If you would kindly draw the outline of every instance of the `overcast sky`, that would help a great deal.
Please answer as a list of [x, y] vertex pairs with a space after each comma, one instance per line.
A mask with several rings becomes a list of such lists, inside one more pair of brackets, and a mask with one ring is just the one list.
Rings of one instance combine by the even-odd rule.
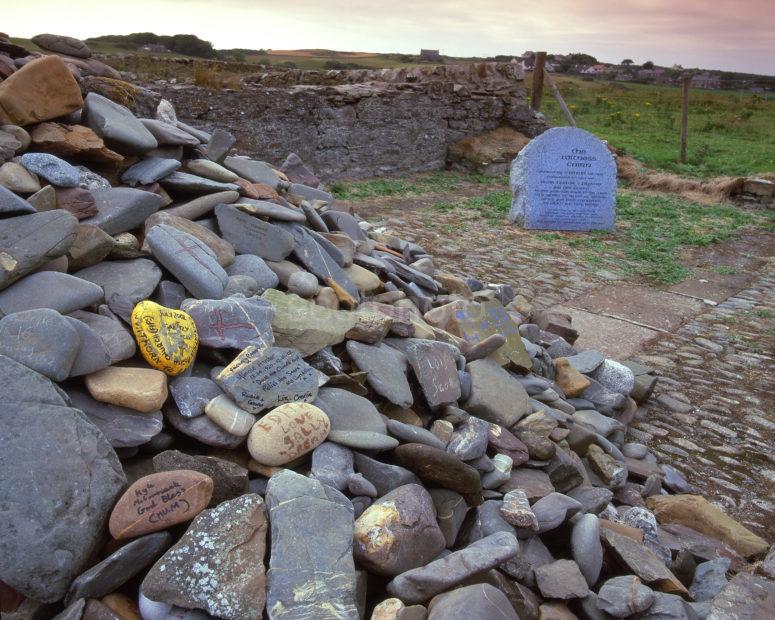
[[775, 0], [411, 0], [131, 0], [119, 3], [109, 0], [36, 0], [12, 3], [4, 9], [0, 27], [11, 35], [28, 37], [43, 31], [80, 37], [148, 31], [160, 34], [192, 33], [210, 41], [218, 48], [236, 47], [282, 49], [325, 48], [336, 50], [417, 53], [420, 48], [439, 48], [443, 54], [459, 56], [485, 56], [499, 54], [520, 54], [526, 50], [545, 50], [558, 53], [587, 52], [606, 62], [618, 62], [627, 57], [641, 63], [649, 59], [660, 65], [711, 68], [775, 75]]

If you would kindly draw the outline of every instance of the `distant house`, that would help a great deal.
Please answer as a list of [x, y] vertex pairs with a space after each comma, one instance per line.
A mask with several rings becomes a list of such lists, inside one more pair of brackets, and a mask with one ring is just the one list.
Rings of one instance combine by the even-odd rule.
[[666, 69], [660, 68], [656, 68], [652, 69], [641, 69], [637, 71], [637, 77], [639, 80], [652, 81], [656, 81], [664, 75]]
[[437, 50], [429, 49], [421, 49], [420, 54], [420, 59], [428, 61], [437, 61], [441, 60], [440, 50], [436, 49]]
[[594, 65], [585, 67], [579, 72], [585, 75], [599, 75], [607, 72], [610, 70], [609, 66], [602, 64], [596, 64]]
[[633, 78], [631, 74], [631, 73], [626, 72], [622, 71], [619, 71], [615, 76], [614, 80], [619, 81], [631, 81]]
[[719, 89], [721, 86], [721, 78], [716, 75], [712, 75], [708, 73], [702, 73], [693, 76], [691, 80], [691, 87], [705, 89]]

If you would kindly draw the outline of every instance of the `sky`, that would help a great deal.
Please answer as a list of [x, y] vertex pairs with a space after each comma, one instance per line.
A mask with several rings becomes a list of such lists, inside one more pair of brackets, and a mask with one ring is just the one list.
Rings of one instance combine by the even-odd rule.
[[618, 62], [627, 57], [640, 64], [650, 59], [658, 65], [696, 67], [775, 75], [775, 0], [411, 0], [140, 0], [118, 3], [113, 0], [32, 0], [4, 8], [0, 28], [12, 36], [28, 37], [45, 31], [79, 37], [152, 31], [158, 34], [192, 33], [212, 42], [216, 48], [289, 49], [325, 48], [346, 51], [418, 53], [420, 48], [440, 49], [442, 54], [457, 56], [519, 55], [526, 50], [544, 50], [555, 53], [586, 52], [605, 62]]

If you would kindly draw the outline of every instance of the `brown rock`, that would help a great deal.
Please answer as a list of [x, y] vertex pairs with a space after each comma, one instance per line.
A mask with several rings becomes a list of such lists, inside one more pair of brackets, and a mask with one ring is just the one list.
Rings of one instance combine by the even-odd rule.
[[80, 88], [62, 59], [56, 56], [45, 56], [28, 63], [0, 84], [0, 123], [16, 124], [23, 126], [63, 116], [81, 108], [83, 104]]
[[208, 505], [213, 491], [213, 481], [209, 476], [190, 470], [179, 470], [152, 474], [139, 479], [129, 487], [117, 502], [109, 519], [109, 529], [112, 536], [118, 540], [132, 538], [148, 533], [162, 530], [182, 522], [190, 521]]
[[580, 395], [591, 383], [588, 378], [581, 373], [564, 357], [555, 358], [555, 381], [563, 391], [567, 397], [574, 398]]
[[695, 495], [673, 495], [669, 496], [654, 496], [646, 499], [647, 507], [653, 512], [660, 523], [675, 523], [684, 525], [702, 533], [727, 543], [744, 557], [749, 558], [767, 553], [769, 547], [767, 542], [709, 503], [705, 498]]
[[157, 370], [145, 368], [128, 368], [111, 366], [85, 377], [85, 384], [90, 394], [95, 400], [148, 413], [160, 410], [168, 396], [167, 377], [163, 372]]
[[70, 188], [55, 188], [56, 196], [57, 208], [66, 210], [73, 214], [77, 219], [82, 220], [95, 216], [98, 212], [96, 206], [96, 202], [90, 191], [79, 187], [74, 187]]
[[98, 600], [96, 599], [88, 599], [85, 606], [82, 617], [82, 620], [122, 620], [122, 618], [111, 609]]
[[125, 594], [117, 593], [112, 593], [103, 597], [100, 601], [123, 620], [142, 620], [137, 604]]
[[643, 543], [644, 534], [643, 530], [605, 519], [599, 519], [600, 528], [608, 529], [616, 533], [626, 536], [639, 543]]
[[32, 142], [36, 150], [49, 153], [66, 158], [76, 158], [94, 162], [115, 163], [123, 161], [124, 157], [106, 147], [103, 140], [91, 128], [81, 125], [65, 125], [53, 122], [45, 122], [34, 127], [31, 133]]
[[73, 271], [95, 265], [108, 256], [116, 244], [114, 239], [100, 228], [91, 225], [79, 224], [75, 242], [68, 251], [67, 256], [70, 267]]

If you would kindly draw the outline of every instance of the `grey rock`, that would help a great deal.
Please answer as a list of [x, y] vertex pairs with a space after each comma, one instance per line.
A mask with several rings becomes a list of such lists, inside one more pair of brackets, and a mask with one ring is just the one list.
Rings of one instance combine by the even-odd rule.
[[280, 179], [269, 165], [263, 162], [240, 157], [226, 157], [223, 162], [224, 167], [234, 172], [243, 178], [253, 183], [263, 183], [269, 185], [274, 189], [279, 188]]
[[298, 208], [293, 208], [264, 200], [243, 199], [242, 203], [249, 205], [248, 209], [251, 214], [264, 218], [273, 219], [278, 221], [289, 222], [306, 223], [307, 218], [302, 210]]
[[663, 483], [665, 487], [674, 493], [692, 493], [694, 489], [692, 485], [688, 482], [686, 478], [681, 472], [670, 465], [666, 464], [661, 464], [660, 467], [664, 475]]
[[214, 381], [208, 378], [180, 376], [169, 382], [169, 391], [178, 408], [180, 415], [186, 418], [194, 418], [204, 414], [205, 406], [214, 398], [223, 394], [223, 392]]
[[162, 277], [161, 269], [151, 260], [143, 258], [138, 258], [133, 260], [121, 261], [104, 261], [76, 272], [77, 277], [100, 286], [104, 292], [105, 300], [112, 312], [128, 322], [136, 304], [151, 297]]
[[535, 502], [555, 491], [548, 475], [540, 469], [519, 468], [517, 469], [512, 469], [510, 480], [499, 489], [505, 493], [514, 489], [522, 489], [527, 496], [529, 501]]
[[65, 599], [65, 605], [80, 599], [89, 598], [100, 598], [115, 591], [129, 580], [158, 559], [172, 545], [173, 537], [169, 532], [162, 531], [149, 534], [131, 541], [111, 554], [106, 558], [78, 576], [71, 584]]
[[100, 136], [111, 149], [127, 154], [143, 154], [157, 147], [158, 143], [154, 137], [132, 113], [129, 109], [106, 98], [106, 97], [90, 91], [85, 98], [83, 113], [83, 121], [96, 133]]
[[394, 489], [406, 484], [415, 483], [419, 483], [419, 480], [414, 473], [402, 467], [382, 462], [371, 458], [355, 451], [354, 455], [355, 469], [374, 485], [380, 496], [386, 494]]
[[205, 415], [201, 415], [191, 418], [183, 417], [175, 406], [165, 406], [164, 411], [164, 418], [174, 428], [180, 432], [206, 445], [219, 448], [235, 449], [243, 443], [245, 438], [228, 433], [213, 422]]
[[174, 192], [190, 194], [201, 194], [231, 191], [239, 191], [239, 186], [232, 183], [225, 183], [216, 181], [203, 177], [184, 172], [176, 171], [164, 177], [159, 181], [164, 188]]
[[362, 474], [353, 473], [348, 477], [347, 490], [351, 495], [364, 497], [374, 498], [378, 496], [376, 487], [362, 476]]
[[[638, 620], [698, 620], [698, 616], [689, 604], [677, 595], [658, 592], [653, 592], [654, 598], [652, 605], [638, 616]], [[729, 620], [733, 619], [730, 615]]]
[[399, 575], [389, 582], [386, 588], [389, 594], [401, 599], [405, 603], [413, 604], [425, 602], [442, 591], [450, 589], [472, 575], [490, 569], [515, 556], [519, 550], [517, 539], [511, 534], [504, 532], [498, 532], [480, 540], [461, 550], [453, 552], [422, 567], [413, 569]]
[[0, 376], [2, 376], [3, 396], [4, 403], [13, 403], [32, 402], [52, 405], [69, 406], [69, 397], [47, 378], [24, 365], [10, 358], [0, 354]]
[[387, 431], [385, 422], [371, 401], [346, 390], [338, 388], [320, 388], [315, 404], [326, 413], [330, 421], [332, 431], [364, 431], [379, 434], [386, 435]]
[[398, 441], [389, 435], [370, 431], [348, 430], [330, 430], [327, 438], [328, 440], [354, 449], [378, 452], [391, 450], [399, 445]]
[[552, 563], [535, 568], [535, 577], [538, 588], [544, 598], [567, 600], [586, 597], [589, 592], [587, 584], [577, 564], [569, 560], [558, 560]]
[[153, 467], [156, 472], [179, 470], [190, 470], [205, 474], [213, 480], [213, 493], [208, 507], [216, 506], [225, 501], [233, 499], [248, 492], [248, 470], [237, 464], [217, 457], [202, 455], [191, 455], [175, 450], [166, 450], [153, 457]]
[[613, 392], [625, 395], [629, 395], [634, 386], [635, 378], [633, 371], [627, 367], [611, 359], [607, 359], [591, 373], [592, 377], [607, 389]]
[[62, 599], [70, 585], [102, 543], [100, 533], [105, 526], [109, 513], [126, 482], [120, 463], [102, 433], [77, 409], [39, 403], [0, 404], [0, 467], [3, 472], [3, 483], [0, 488], [0, 579], [24, 595], [48, 604]]
[[654, 603], [654, 592], [647, 586], [643, 584], [637, 576], [621, 576], [608, 579], [599, 590], [597, 603], [599, 608], [612, 616], [620, 618], [630, 617], [646, 610]]
[[322, 214], [322, 218], [330, 230], [342, 231], [355, 241], [367, 241], [367, 236], [360, 227], [355, 217], [348, 213], [330, 210]]
[[79, 330], [65, 317], [53, 310], [41, 308], [14, 313], [0, 319], [0, 353], [55, 381], [62, 381], [68, 377], [81, 345]]
[[149, 413], [142, 413], [129, 408], [103, 403], [95, 400], [86, 392], [80, 388], [70, 387], [67, 391], [73, 406], [83, 411], [91, 422], [100, 429], [113, 448], [124, 448], [142, 445], [151, 439], [162, 430], [162, 415], [160, 411]]
[[446, 449], [450, 453], [465, 461], [476, 459], [484, 455], [487, 449], [489, 426], [488, 422], [474, 416], [470, 416], [467, 420], [456, 429]]
[[346, 343], [347, 352], [360, 370], [367, 372], [367, 383], [376, 393], [395, 405], [405, 408], [413, 405], [413, 398], [406, 371], [407, 361], [403, 353], [382, 343], [371, 345], [351, 340]]
[[570, 497], [553, 491], [533, 504], [532, 509], [538, 521], [539, 527], [539, 533], [543, 533], [558, 527], [568, 519], [581, 510], [581, 504]]
[[701, 602], [713, 599], [728, 583], [726, 575], [730, 568], [731, 562], [730, 558], [722, 557], [713, 560], [704, 562], [697, 565], [689, 591], [695, 601]]
[[37, 213], [35, 207], [29, 202], [23, 199], [0, 184], [0, 216], [4, 217]]
[[216, 128], [206, 142], [206, 155], [211, 161], [222, 162], [225, 157], [236, 141], [236, 137], [228, 131], [218, 128]]
[[110, 235], [115, 235], [138, 228], [146, 219], [160, 208], [163, 202], [162, 197], [157, 194], [133, 188], [119, 187], [107, 189], [92, 190], [98, 215], [82, 220], [82, 223], [99, 227]]
[[591, 513], [597, 515], [610, 503], [613, 498], [613, 492], [607, 488], [582, 486], [567, 492], [567, 495], [579, 502], [582, 506], [580, 513]]
[[177, 278], [191, 294], [200, 299], [221, 299], [229, 277], [220, 265], [214, 252], [206, 245], [194, 236], [167, 225], [161, 224], [153, 227], [146, 235], [146, 240], [155, 258]]
[[148, 157], [131, 166], [122, 173], [121, 178], [122, 182], [132, 187], [139, 185], [149, 185], [169, 175], [182, 166], [180, 162], [174, 159], [165, 159], [158, 157]]
[[471, 376], [472, 383], [471, 396], [463, 405], [466, 411], [483, 419], [500, 425], [507, 428], [512, 426], [522, 417], [530, 412], [527, 392], [509, 373], [497, 364], [494, 360], [487, 358], [468, 363], [466, 367]]
[[386, 344], [402, 352], [406, 357], [420, 386], [428, 406], [433, 410], [456, 402], [461, 394], [460, 385], [454, 357], [448, 346], [439, 342], [413, 338], [391, 338], [384, 340]]
[[436, 511], [437, 521], [445, 539], [446, 547], [450, 548], [454, 546], [461, 527], [465, 519], [468, 509], [468, 507], [462, 495], [451, 490], [435, 488], [429, 491], [433, 501]]
[[738, 573], [710, 603], [708, 620], [756, 620], [772, 617], [772, 602], [775, 598], [775, 583], [762, 577], [752, 575], [744, 573]]
[[517, 532], [503, 517], [500, 511], [502, 504], [500, 500], [490, 499], [470, 509], [458, 535], [456, 543], [460, 548], [498, 532], [505, 532], [516, 536]]
[[353, 466], [354, 460], [353, 452], [346, 447], [338, 444], [326, 441], [315, 448], [312, 453], [311, 466], [311, 473], [312, 477], [329, 486], [341, 491], [347, 488], [350, 477], [354, 472]]
[[356, 620], [359, 616], [355, 604], [356, 576], [352, 553], [353, 510], [338, 499], [330, 495], [319, 481], [304, 477], [289, 470], [284, 470], [270, 478], [267, 488], [266, 499], [271, 525], [271, 551], [267, 576], [267, 614], [274, 619], [307, 618]]
[[266, 260], [275, 261], [283, 260], [293, 251], [295, 243], [292, 235], [286, 230], [276, 225], [252, 216], [230, 205], [220, 204], [215, 209], [215, 213], [222, 236], [234, 246], [235, 251], [239, 254], [252, 254]]
[[574, 523], [571, 535], [571, 550], [573, 558], [576, 562], [590, 587], [595, 584], [601, 572], [603, 560], [603, 550], [600, 541], [598, 518], [592, 514], [584, 514]]
[[597, 351], [593, 350], [588, 350], [570, 356], [567, 358], [570, 363], [575, 369], [584, 374], [589, 374], [596, 370], [605, 361], [605, 357]]
[[389, 433], [403, 442], [412, 443], [422, 443], [442, 450], [446, 450], [446, 445], [437, 437], [431, 432], [424, 428], [404, 423], [393, 419], [387, 420], [387, 429]]
[[520, 616], [516, 613], [506, 595], [500, 590], [491, 584], [475, 584], [455, 589], [436, 596], [431, 600], [428, 609], [428, 620], [469, 620], [473, 619], [482, 620], [519, 620]]
[[181, 309], [189, 314], [195, 323], [201, 344], [214, 348], [235, 348], [241, 350], [252, 345], [260, 348], [271, 347], [274, 341], [271, 325], [274, 314], [274, 307], [267, 301], [257, 298], [242, 299], [238, 298], [229, 298], [222, 300], [187, 300], [181, 305]]
[[265, 571], [263, 559], [266, 543], [267, 521], [264, 502], [259, 495], [246, 494], [197, 515], [180, 541], [162, 556], [147, 574], [141, 586], [142, 593], [149, 599], [189, 609], [200, 609], [213, 616], [227, 620], [240, 620], [244, 618], [259, 618], [262, 614], [266, 599], [264, 587]]
[[305, 271], [301, 270], [290, 274], [287, 280], [287, 285], [288, 292], [296, 294], [304, 298], [308, 299], [317, 295], [320, 289], [320, 285], [318, 279], [315, 275]]
[[290, 194], [294, 194], [302, 197], [306, 200], [311, 203], [318, 200], [323, 201], [330, 205], [334, 202], [333, 196], [327, 192], [299, 183], [292, 183], [288, 191]]
[[42, 177], [52, 185], [59, 187], [75, 187], [79, 184], [80, 178], [78, 170], [67, 162], [53, 155], [46, 153], [32, 153], [28, 152], [23, 154], [20, 160], [22, 166], [30, 172]]
[[188, 296], [184, 286], [178, 283], [168, 280], [161, 280], [158, 285], [155, 295], [153, 297], [153, 301], [167, 308], [180, 309], [181, 304]]
[[198, 146], [200, 142], [196, 137], [172, 124], [160, 120], [143, 118], [139, 119], [142, 124], [154, 137], [159, 145], [176, 145], [194, 147]]
[[54, 210], [46, 212], [11, 217], [0, 220], [0, 254], [3, 258], [0, 273], [0, 291], [6, 287], [51, 260], [66, 254], [76, 240], [78, 228], [78, 220], [65, 210]]
[[76, 356], [71, 367], [69, 376], [74, 377], [86, 375], [103, 369], [111, 365], [112, 361], [110, 352], [99, 334], [87, 324], [72, 317], [64, 317], [79, 334], [79, 344]]
[[111, 365], [123, 360], [130, 358], [135, 354], [136, 346], [133, 335], [116, 319], [111, 316], [78, 310], [68, 315], [87, 325], [95, 332], [102, 342], [109, 356]]
[[241, 254], [236, 256], [232, 264], [225, 268], [226, 272], [229, 276], [241, 275], [253, 277], [261, 291], [269, 288], [276, 288], [279, 282], [279, 278], [266, 264], [263, 259], [258, 256], [250, 254]]
[[572, 419], [576, 422], [592, 429], [596, 432], [605, 437], [617, 430], [624, 430], [623, 424], [612, 418], [604, 415], [595, 410], [579, 410], [572, 414]]

